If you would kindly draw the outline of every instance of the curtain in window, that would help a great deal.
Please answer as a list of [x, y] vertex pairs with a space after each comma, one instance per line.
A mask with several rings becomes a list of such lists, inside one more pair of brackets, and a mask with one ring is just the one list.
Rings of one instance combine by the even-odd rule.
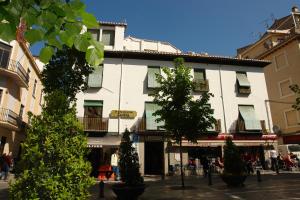
[[102, 33], [102, 43], [107, 46], [113, 46], [114, 44], [115, 33], [114, 30], [103, 30]]

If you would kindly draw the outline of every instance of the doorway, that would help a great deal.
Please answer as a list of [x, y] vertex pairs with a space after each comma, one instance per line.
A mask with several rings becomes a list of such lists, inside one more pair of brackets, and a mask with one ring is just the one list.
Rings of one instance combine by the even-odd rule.
[[145, 171], [144, 173], [148, 175], [160, 175], [163, 173], [164, 151], [164, 143], [159, 141], [154, 141], [156, 142], [145, 142]]

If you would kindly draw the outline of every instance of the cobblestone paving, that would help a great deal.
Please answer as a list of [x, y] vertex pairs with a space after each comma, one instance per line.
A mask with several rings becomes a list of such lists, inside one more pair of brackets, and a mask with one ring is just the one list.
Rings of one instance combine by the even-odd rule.
[[[221, 200], [233, 199], [234, 200], [294, 200], [300, 200], [300, 173], [282, 173], [278, 175], [272, 173], [266, 173], [262, 175], [262, 182], [257, 182], [256, 176], [249, 176], [246, 181], [244, 187], [232, 188], [227, 187], [217, 175], [213, 176], [213, 185], [208, 186], [208, 179], [201, 177], [185, 177], [187, 189], [183, 190], [180, 187], [180, 177], [168, 177], [164, 180], [162, 180], [158, 177], [148, 177], [144, 179], [147, 185], [145, 193], [140, 198], [140, 200], [178, 200], [182, 199], [191, 200], [203, 199], [208, 200], [212, 199]], [[4, 200], [8, 199], [8, 182], [0, 181], [0, 200]], [[116, 199], [111, 189], [112, 182], [107, 182], [105, 185], [105, 198], [101, 199], [114, 200]], [[90, 200], [100, 199], [98, 184], [91, 188], [91, 196]]]

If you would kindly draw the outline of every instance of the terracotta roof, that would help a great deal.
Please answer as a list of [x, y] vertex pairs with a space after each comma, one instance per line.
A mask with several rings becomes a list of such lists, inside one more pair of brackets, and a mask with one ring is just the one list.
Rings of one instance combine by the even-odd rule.
[[112, 26], [123, 26], [127, 27], [127, 23], [123, 22], [113, 22], [103, 21], [99, 21], [98, 20], [99, 24], [103, 25]]
[[112, 50], [105, 50], [104, 54], [104, 58], [123, 58], [134, 59], [153, 60], [172, 61], [176, 58], [180, 57], [184, 58], [186, 62], [205, 63], [210, 64], [214, 64], [233, 65], [244, 66], [263, 67], [271, 63], [271, 62], [266, 60], [250, 59], [244, 59], [231, 57], [221, 56], [217, 56], [200, 54], [194, 53], [196, 54], [180, 53], [162, 52], [144, 51]]
[[245, 46], [244, 46], [237, 49], [237, 54], [240, 54], [253, 45], [254, 44], [250, 44]]
[[272, 25], [267, 29], [272, 30], [284, 30], [292, 28], [294, 25], [293, 19], [291, 15], [290, 15], [283, 17], [279, 19], [276, 19]]

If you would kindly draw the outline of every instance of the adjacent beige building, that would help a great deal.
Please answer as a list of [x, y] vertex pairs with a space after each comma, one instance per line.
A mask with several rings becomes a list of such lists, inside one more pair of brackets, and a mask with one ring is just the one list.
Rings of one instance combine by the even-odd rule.
[[291, 14], [274, 21], [272, 25], [260, 39], [254, 43], [241, 48], [237, 50], [238, 56], [244, 58], [266, 59], [273, 62], [263, 69], [264, 70], [267, 86], [269, 98], [266, 102], [266, 104], [270, 109], [273, 122], [273, 131], [281, 136], [278, 143], [300, 143], [300, 111], [293, 110], [292, 105], [295, 101], [296, 95], [290, 90], [289, 85], [296, 84], [300, 85], [300, 12], [297, 7], [293, 7]]
[[32, 112], [34, 115], [41, 113], [42, 89], [41, 78], [40, 71], [26, 44], [21, 42], [13, 41], [8, 43], [0, 39], [0, 154], [12, 152], [14, 158], [18, 158], [20, 151], [20, 143], [24, 141], [25, 137], [25, 128], [28, 124], [28, 112]]

